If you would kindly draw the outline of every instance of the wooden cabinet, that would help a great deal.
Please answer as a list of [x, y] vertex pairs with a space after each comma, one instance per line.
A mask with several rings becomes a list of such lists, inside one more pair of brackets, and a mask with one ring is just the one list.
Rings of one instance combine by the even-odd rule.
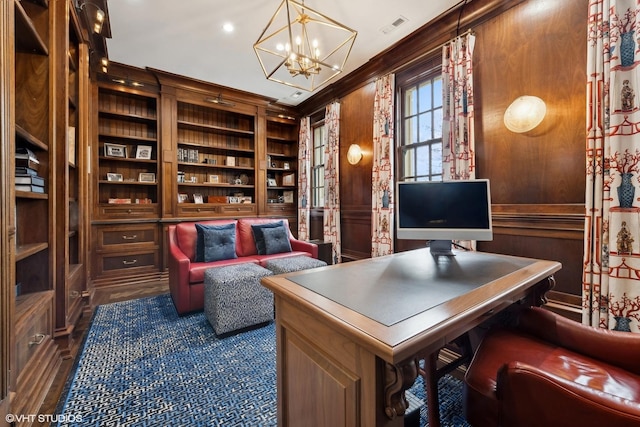
[[56, 66], [52, 78], [52, 83], [56, 88], [55, 93], [63, 94], [53, 100], [54, 109], [53, 113], [56, 138], [55, 173], [53, 179], [55, 187], [55, 280], [56, 284], [55, 337], [64, 356], [68, 355], [72, 342], [72, 332], [83, 311], [84, 305], [83, 295], [86, 290], [87, 273], [86, 258], [86, 238], [87, 234], [85, 220], [88, 212], [87, 197], [88, 183], [85, 158], [85, 147], [87, 143], [88, 111], [89, 67], [88, 63], [89, 51], [77, 12], [73, 2], [62, 1], [49, 4], [56, 12], [59, 31], [55, 40], [56, 46], [54, 50]]
[[266, 143], [267, 171], [266, 204], [262, 215], [288, 218], [293, 235], [297, 235], [298, 177], [297, 171], [298, 165], [298, 120], [288, 112], [276, 111], [267, 111], [266, 118]]
[[[255, 215], [255, 150], [256, 146], [255, 115], [194, 103], [177, 101], [177, 133], [176, 150], [178, 170], [176, 178], [178, 192], [176, 196], [178, 202], [177, 217], [200, 216], [205, 212], [214, 215], [236, 214]], [[206, 207], [194, 206], [190, 204], [206, 204]]]
[[150, 273], [156, 273], [160, 264], [159, 256], [160, 250], [159, 224], [152, 222], [151, 223], [113, 224], [95, 225], [93, 229], [96, 240], [96, 246], [93, 270], [98, 277], [105, 279], [115, 276], [129, 276], [134, 275], [139, 276]]
[[[15, 36], [3, 41], [2, 50], [15, 48], [13, 69], [8, 81], [3, 78], [2, 92], [7, 91], [14, 93], [1, 120], [14, 124], [14, 133], [2, 141], [5, 168], [3, 172], [10, 188], [4, 192], [8, 213], [3, 213], [2, 222], [9, 232], [9, 242], [3, 241], [3, 249], [9, 249], [3, 256], [7, 256], [11, 263], [3, 273], [3, 295], [11, 295], [8, 313], [14, 316], [2, 315], [12, 326], [9, 342], [10, 356], [9, 377], [2, 383], [15, 393], [10, 405], [12, 413], [21, 414], [36, 413], [60, 360], [53, 338], [54, 302], [56, 279], [56, 246], [55, 203], [57, 195], [56, 183], [56, 154], [58, 133], [55, 124], [56, 104], [52, 94], [58, 82], [55, 76], [56, 65], [54, 28], [58, 22], [64, 22], [67, 3], [62, 1], [64, 8], [51, 5], [47, 0], [3, 2], [2, 16]], [[7, 3], [11, 4], [11, 9], [5, 9]], [[18, 180], [26, 182], [23, 187]], [[3, 61], [3, 67], [10, 65]]]

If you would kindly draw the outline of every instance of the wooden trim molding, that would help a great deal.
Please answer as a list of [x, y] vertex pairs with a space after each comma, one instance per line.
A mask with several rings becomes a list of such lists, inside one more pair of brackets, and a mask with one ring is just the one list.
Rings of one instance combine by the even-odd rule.
[[585, 209], [584, 204], [499, 204], [492, 206], [492, 217], [494, 234], [518, 235], [540, 237], [544, 237], [583, 240]]

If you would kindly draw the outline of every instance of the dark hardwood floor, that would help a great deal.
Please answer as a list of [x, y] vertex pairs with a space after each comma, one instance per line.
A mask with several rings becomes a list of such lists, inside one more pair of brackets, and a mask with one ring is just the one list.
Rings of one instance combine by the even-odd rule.
[[[54, 414], [68, 377], [72, 369], [84, 338], [85, 334], [88, 330], [94, 309], [99, 305], [169, 293], [168, 283], [166, 279], [155, 283], [141, 283], [137, 285], [124, 287], [120, 286], [107, 286], [96, 288], [90, 305], [88, 305], [77, 325], [73, 333], [73, 346], [70, 350], [71, 357], [63, 359], [59, 370], [40, 409], [39, 414]], [[48, 426], [48, 423], [44, 424], [33, 423], [34, 426]]]

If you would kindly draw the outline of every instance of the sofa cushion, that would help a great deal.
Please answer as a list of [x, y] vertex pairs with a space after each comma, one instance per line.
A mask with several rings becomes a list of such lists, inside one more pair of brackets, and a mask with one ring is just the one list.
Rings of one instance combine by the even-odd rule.
[[196, 261], [203, 262], [209, 262], [237, 258], [236, 251], [236, 231], [235, 224], [217, 225], [208, 225], [196, 224], [196, 228], [198, 232], [198, 243], [196, 251]]
[[[175, 230], [175, 236], [178, 246], [185, 256], [187, 256], [191, 262], [195, 262], [197, 239], [197, 231], [195, 226], [196, 222], [184, 222], [176, 224]], [[236, 220], [211, 220], [209, 221], [202, 221], [201, 224], [208, 225], [215, 225], [236, 224]]]
[[259, 264], [259, 260], [252, 257], [241, 257], [237, 258], [217, 261], [206, 263], [191, 263], [189, 274], [189, 285], [201, 285], [204, 280], [204, 274], [207, 269], [246, 263], [254, 263]]
[[283, 229], [283, 221], [278, 221], [276, 222], [272, 222], [261, 224], [255, 224], [251, 225], [252, 230], [255, 244], [257, 251], [258, 255], [263, 255], [267, 254], [266, 250], [264, 230], [274, 228], [279, 228]]
[[282, 225], [277, 227], [269, 228], [262, 228], [262, 232], [264, 240], [265, 252], [267, 255], [292, 251], [287, 230]]
[[[288, 220], [285, 218], [280, 219], [268, 218], [241, 218], [237, 220], [237, 233], [236, 237], [237, 243], [237, 253], [239, 257], [257, 255], [258, 253], [255, 242], [252, 226], [253, 225], [272, 223], [275, 221], [281, 221], [288, 231], [289, 225]], [[290, 233], [290, 238], [292, 237]]]

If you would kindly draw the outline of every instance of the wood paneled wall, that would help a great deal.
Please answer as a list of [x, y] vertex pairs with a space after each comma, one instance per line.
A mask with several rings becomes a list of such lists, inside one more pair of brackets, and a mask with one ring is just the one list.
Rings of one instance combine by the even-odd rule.
[[[477, 177], [491, 179], [493, 204], [494, 238], [493, 242], [479, 242], [478, 248], [485, 251], [558, 260], [564, 267], [556, 276], [558, 285], [551, 296], [563, 311], [578, 315], [580, 302], [583, 244], [585, 143], [586, 45], [588, 0], [514, 0], [508, 1], [476, 0], [466, 5], [461, 21], [460, 31], [471, 29], [477, 34], [474, 57], [475, 119]], [[336, 82], [301, 105], [301, 112], [312, 111], [336, 97], [341, 101], [341, 151], [342, 237], [343, 253], [349, 257], [366, 257], [370, 253], [371, 149], [374, 79], [389, 72], [398, 72], [432, 55], [440, 55], [438, 45], [454, 36], [459, 13], [457, 9], [427, 25], [355, 72]], [[537, 95], [547, 103], [547, 116], [538, 128], [525, 134], [515, 134], [503, 127], [503, 114], [508, 105], [520, 95]], [[358, 143], [366, 153], [364, 159], [356, 166], [349, 165], [344, 158], [350, 143]], [[419, 242], [401, 242], [400, 248], [416, 247]]]

